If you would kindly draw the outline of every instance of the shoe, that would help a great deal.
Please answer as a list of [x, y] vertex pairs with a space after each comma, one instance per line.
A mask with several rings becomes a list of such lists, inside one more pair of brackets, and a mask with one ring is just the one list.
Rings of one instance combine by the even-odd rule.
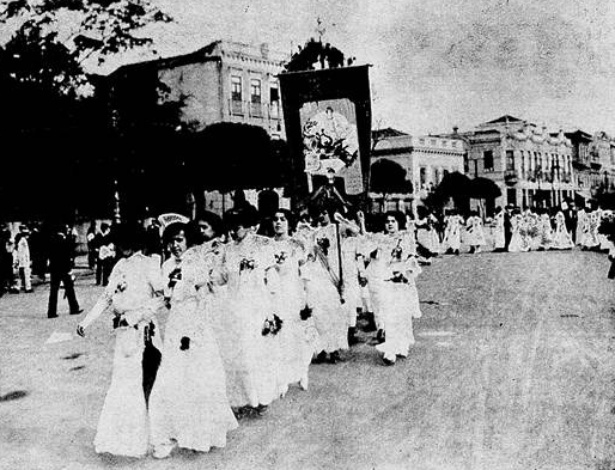
[[393, 366], [395, 363], [396, 362], [385, 357], [383, 357], [383, 362], [385, 366]]
[[337, 362], [342, 362], [342, 359], [340, 355], [339, 351], [335, 351], [329, 354], [329, 358], [327, 362], [334, 364]]
[[347, 337], [348, 345], [351, 346], [357, 345], [360, 341], [356, 335], [356, 327], [349, 327], [348, 330]]
[[313, 364], [321, 364], [327, 362], [327, 353], [323, 351], [317, 355], [312, 361]]
[[27, 293], [33, 293], [33, 289], [28, 289], [23, 292]]
[[374, 319], [374, 315], [373, 312], [367, 312], [368, 321], [364, 328], [365, 333], [366, 332], [372, 332], [377, 330], [377, 327]]
[[308, 382], [309, 384], [308, 378], [309, 377], [305, 376], [304, 377], [300, 379], [299, 384], [302, 390], [307, 391], [308, 389]]
[[81, 308], [75, 311], [71, 312], [70, 311], [70, 315], [76, 315], [81, 314], [84, 310]]
[[56, 318], [59, 316], [57, 314], [48, 314], [48, 317], [49, 319]]

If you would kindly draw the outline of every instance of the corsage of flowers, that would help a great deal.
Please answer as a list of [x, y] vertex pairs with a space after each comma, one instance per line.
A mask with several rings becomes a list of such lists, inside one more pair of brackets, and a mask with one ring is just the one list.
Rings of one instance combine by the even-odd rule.
[[115, 292], [116, 294], [121, 293], [125, 291], [127, 287], [127, 283], [125, 278], [123, 277], [122, 277], [116, 286]]
[[281, 330], [283, 322], [275, 313], [272, 318], [267, 318], [263, 324], [262, 333], [263, 337], [271, 334], [273, 336], [277, 334]]
[[181, 269], [182, 268], [178, 267], [174, 269], [174, 270], [170, 272], [168, 276], [169, 280], [168, 287], [170, 288], [174, 288], [178, 281], [182, 279], [182, 274]]
[[390, 278], [386, 280], [395, 283], [402, 283], [406, 284], [409, 282], [407, 278], [400, 272], [398, 271], [394, 271], [391, 278]]
[[317, 240], [317, 244], [321, 249], [326, 256], [330, 247], [330, 240], [327, 238], [318, 238]]
[[287, 254], [285, 251], [281, 251], [281, 252], [274, 255], [275, 257], [276, 263], [280, 265], [284, 263], [285, 262], [287, 258]]
[[254, 269], [256, 265], [255, 260], [251, 258], [243, 258], [240, 263], [239, 268], [240, 268], [240, 272], [246, 270], [250, 270], [250, 271]]
[[403, 259], [402, 258], [402, 253], [403, 251], [401, 247], [400, 246], [396, 246], [391, 252], [391, 255], [392, 259], [399, 260]]
[[300, 311], [300, 316], [301, 320], [305, 320], [304, 321], [308, 319], [312, 316], [312, 308], [311, 308], [307, 305], [302, 309]]

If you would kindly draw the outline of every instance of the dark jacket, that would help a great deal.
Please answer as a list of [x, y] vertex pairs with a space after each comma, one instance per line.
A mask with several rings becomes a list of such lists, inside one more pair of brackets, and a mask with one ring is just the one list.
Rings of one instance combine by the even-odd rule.
[[61, 233], [56, 233], [51, 236], [49, 247], [49, 272], [52, 274], [65, 274], [72, 270], [75, 251], [75, 245], [71, 237]]

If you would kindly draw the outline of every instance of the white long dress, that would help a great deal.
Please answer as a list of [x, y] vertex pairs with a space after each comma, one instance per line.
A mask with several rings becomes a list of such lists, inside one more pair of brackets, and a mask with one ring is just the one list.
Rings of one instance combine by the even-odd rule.
[[545, 213], [540, 215], [539, 223], [541, 238], [539, 248], [546, 250], [550, 249], [553, 244], [553, 236], [554, 234], [549, 215]]
[[151, 442], [154, 446], [169, 445], [173, 440], [179, 447], [206, 452], [212, 447], [225, 447], [227, 433], [238, 426], [226, 394], [226, 376], [216, 340], [206, 312], [212, 296], [207, 285], [209, 263], [199, 246], [185, 253], [181, 265], [182, 277], [172, 290], [170, 315], [166, 327], [162, 361], [152, 392], [149, 405]]
[[81, 324], [85, 328], [100, 316], [109, 304], [115, 313], [130, 325], [115, 329], [116, 338], [111, 383], [106, 395], [100, 417], [94, 442], [96, 452], [132, 457], [142, 457], [147, 453], [149, 440], [148, 416], [143, 386], [143, 368], [144, 334], [146, 326], [155, 323], [155, 334], [151, 340], [158, 349], [162, 348], [158, 326], [154, 314], [162, 305], [162, 295], [163, 284], [159, 265], [139, 252], [128, 258], [120, 260], [113, 269], [104, 293], [95, 306]]
[[597, 227], [599, 223], [599, 219], [596, 209], [590, 213], [586, 215], [584, 219], [582, 240], [581, 244], [584, 248], [591, 249], [599, 246], [599, 241], [597, 235]]
[[[383, 318], [385, 329], [385, 342], [375, 347], [381, 352], [388, 361], [395, 362], [397, 356], [406, 357], [409, 352], [409, 347], [415, 343], [413, 331], [413, 318], [421, 318], [421, 313], [418, 293], [414, 279], [422, 271], [413, 255], [407, 236], [403, 231], [393, 235], [377, 235], [372, 237], [372, 243], [376, 250], [375, 258], [371, 261], [371, 281], [375, 281], [374, 285], [379, 301], [380, 314]], [[403, 278], [397, 276], [403, 274]], [[395, 282], [403, 279], [403, 282]]]
[[429, 214], [426, 218], [420, 219], [416, 222], [416, 241], [433, 253], [441, 253], [441, 246], [439, 236], [435, 226], [437, 223], [437, 219], [433, 214]]
[[570, 234], [567, 230], [565, 223], [565, 219], [564, 215], [561, 211], [556, 214], [555, 219], [555, 231], [554, 231], [552, 247], [559, 250], [570, 249], [574, 247], [574, 243]]
[[503, 250], [505, 247], [505, 240], [504, 217], [504, 212], [500, 211], [494, 217], [495, 221], [494, 234], [494, 249], [499, 250]]
[[[314, 352], [318, 353], [323, 352], [328, 353], [348, 349], [348, 323], [347, 312], [344, 308], [340, 298], [339, 292], [336, 286], [339, 282], [338, 272], [329, 264], [328, 256], [324, 252], [320, 246], [316, 246], [308, 257], [302, 271], [306, 286], [307, 302], [312, 310], [312, 315], [318, 336]], [[335, 243], [331, 239], [329, 243]]]
[[508, 250], [510, 252], [518, 252], [525, 251], [522, 246], [523, 245], [521, 233], [522, 226], [523, 222], [523, 217], [519, 214], [515, 214], [511, 216], [511, 239]]
[[270, 289], [276, 283], [266, 280], [276, 272], [272, 268], [275, 263], [274, 251], [270, 239], [249, 233], [243, 241], [230, 243], [226, 248], [224, 263], [228, 276], [225, 310], [219, 316], [221, 323], [217, 327], [225, 333], [219, 337], [221, 344], [221, 352], [226, 372], [227, 384], [227, 393], [231, 406], [235, 407], [267, 405], [280, 396], [280, 342], [276, 335], [263, 335], [263, 329], [266, 320], [273, 320], [275, 306]]
[[465, 241], [467, 245], [477, 247], [482, 246], [486, 244], [483, 227], [483, 223], [481, 218], [477, 216], [472, 216], [467, 219], [466, 224], [466, 231], [465, 229], [466, 240]]
[[443, 248], [443, 251], [451, 251], [455, 252], [459, 250], [461, 245], [461, 217], [457, 215], [447, 216], [446, 225], [444, 239], [442, 244]]
[[301, 319], [300, 312], [306, 305], [307, 301], [300, 272], [300, 264], [305, 260], [305, 253], [302, 245], [291, 239], [283, 239], [281, 240], [273, 240], [272, 244], [275, 254], [279, 283], [274, 300], [277, 306], [276, 310], [283, 321], [283, 326], [278, 335], [281, 350], [280, 367], [280, 393], [285, 394], [289, 385], [297, 382], [306, 390], [308, 385], [308, 372], [314, 350], [313, 345], [310, 341], [309, 329], [310, 321]]

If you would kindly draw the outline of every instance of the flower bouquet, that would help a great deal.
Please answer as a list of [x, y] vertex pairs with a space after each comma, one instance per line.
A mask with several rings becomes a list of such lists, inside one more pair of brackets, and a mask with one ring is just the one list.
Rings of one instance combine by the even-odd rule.
[[386, 279], [386, 281], [396, 283], [400, 283], [407, 284], [410, 282], [409, 281], [402, 273], [398, 271], [393, 271], [392, 276], [388, 279]]
[[300, 316], [301, 320], [306, 320], [312, 316], [312, 308], [311, 308], [307, 305], [302, 309], [300, 311]]
[[281, 253], [277, 253], [273, 256], [275, 256], [276, 263], [279, 265], [281, 265], [286, 261], [288, 254], [284, 251], [279, 252]]
[[276, 314], [273, 314], [272, 318], [267, 318], [263, 325], [262, 331], [262, 335], [265, 336], [271, 335], [274, 336], [281, 330], [283, 322]]
[[317, 244], [326, 256], [328, 253], [329, 249], [331, 245], [329, 239], [325, 237], [326, 238], [318, 238], [317, 240]]
[[253, 271], [256, 265], [255, 260], [251, 258], [244, 258], [240, 261], [239, 268], [240, 272], [245, 271]]

